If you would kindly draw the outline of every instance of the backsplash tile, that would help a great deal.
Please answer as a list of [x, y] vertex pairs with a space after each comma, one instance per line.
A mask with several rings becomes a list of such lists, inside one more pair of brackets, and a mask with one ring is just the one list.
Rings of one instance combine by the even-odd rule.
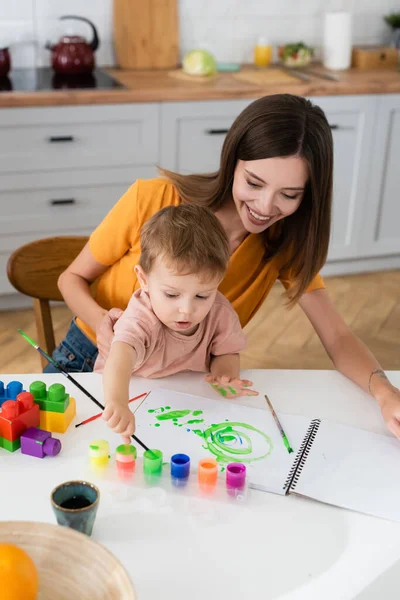
[[[383, 15], [400, 8], [397, 0], [301, 0], [227, 0], [178, 0], [179, 10], [181, 55], [193, 47], [202, 47], [214, 53], [218, 61], [248, 62], [252, 60], [252, 50], [257, 37], [264, 34], [274, 46], [298, 40], [302, 40], [316, 48], [317, 55], [322, 39], [323, 15], [326, 10], [352, 10], [354, 17], [354, 43], [381, 43], [390, 40], [390, 31], [383, 20]], [[50, 65], [50, 52], [44, 48], [47, 39], [56, 40], [68, 28], [87, 37], [90, 33], [86, 24], [75, 22], [59, 23], [59, 16], [67, 14], [84, 16], [92, 20], [98, 29], [101, 43], [96, 55], [98, 65], [114, 65], [112, 18], [113, 0], [61, 0], [16, 0], [12, 2], [0, 1], [0, 40], [7, 41], [11, 34], [21, 42], [12, 47], [12, 60], [15, 67]]]

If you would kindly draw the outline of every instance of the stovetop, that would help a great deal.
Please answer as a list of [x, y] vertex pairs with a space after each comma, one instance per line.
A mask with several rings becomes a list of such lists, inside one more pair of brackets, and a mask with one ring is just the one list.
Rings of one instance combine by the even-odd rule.
[[63, 75], [55, 74], [51, 68], [38, 68], [36, 69], [13, 69], [7, 77], [0, 78], [0, 91], [43, 91], [77, 89], [97, 89], [101, 90], [120, 89], [126, 89], [126, 87], [117, 81], [101, 69], [95, 69], [91, 74], [74, 76], [70, 75]]

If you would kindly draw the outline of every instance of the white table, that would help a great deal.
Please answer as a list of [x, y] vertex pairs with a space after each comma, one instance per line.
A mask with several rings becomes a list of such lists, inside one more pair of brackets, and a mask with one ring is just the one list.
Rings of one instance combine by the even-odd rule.
[[[151, 490], [148, 501], [127, 502], [104, 483], [93, 538], [107, 547], [119, 558], [131, 575], [139, 600], [205, 600], [269, 599], [292, 600], [356, 600], [398, 599], [400, 579], [400, 525], [292, 496], [284, 497], [252, 491], [248, 504], [239, 506], [195, 498], [183, 504], [155, 489]], [[88, 452], [88, 443], [97, 438], [109, 439], [112, 451], [120, 441], [100, 419], [77, 429], [72, 426], [62, 438], [63, 450], [59, 457], [42, 460], [0, 450], [0, 499], [1, 519], [55, 522], [49, 502], [50, 491], [58, 483], [81, 476]], [[267, 391], [277, 409], [284, 412], [328, 419], [381, 433], [387, 433], [376, 404], [364, 393], [338, 373], [331, 371], [276, 371], [254, 370], [245, 373], [259, 391]], [[137, 394], [155, 387], [163, 387], [215, 398], [214, 392], [198, 375], [184, 374], [161, 380], [133, 379], [131, 392]], [[61, 381], [77, 401], [77, 418], [81, 420], [97, 412], [97, 407], [60, 375], [0, 375], [5, 383], [18, 378], [27, 386], [35, 379], [42, 379], [48, 384]], [[83, 373], [75, 377], [102, 401], [101, 376]], [[241, 400], [243, 404], [265, 408], [262, 396]], [[395, 385], [400, 386], [400, 372], [390, 372], [389, 377]]]

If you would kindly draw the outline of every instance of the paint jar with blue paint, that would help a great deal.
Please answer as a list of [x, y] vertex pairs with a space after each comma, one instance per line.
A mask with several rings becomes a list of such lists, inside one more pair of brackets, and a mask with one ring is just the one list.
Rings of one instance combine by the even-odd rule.
[[184, 487], [187, 483], [190, 473], [190, 458], [188, 455], [179, 453], [172, 456], [170, 463], [171, 479], [173, 484], [178, 487]]
[[162, 473], [163, 455], [161, 451], [157, 449], [150, 449], [145, 451], [143, 455], [143, 468], [144, 476], [145, 480], [149, 483], [153, 483], [157, 481]]
[[231, 497], [235, 497], [243, 496], [245, 490], [246, 484], [246, 466], [241, 463], [229, 463], [226, 468], [226, 488], [228, 493]]

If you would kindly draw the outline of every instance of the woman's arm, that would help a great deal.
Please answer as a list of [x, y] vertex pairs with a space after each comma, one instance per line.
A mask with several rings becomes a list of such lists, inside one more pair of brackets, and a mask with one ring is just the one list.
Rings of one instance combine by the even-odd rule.
[[108, 267], [96, 261], [92, 255], [89, 248], [89, 243], [87, 243], [79, 254], [64, 272], [60, 276], [58, 280], [58, 286], [67, 304], [73, 313], [86, 323], [95, 331], [107, 311], [98, 305], [91, 295], [90, 286], [95, 280], [106, 271]]
[[316, 290], [304, 294], [299, 303], [314, 328], [336, 369], [351, 380], [376, 399], [381, 408], [382, 414], [388, 427], [400, 439], [400, 391], [391, 384], [378, 361], [361, 341], [353, 334], [340, 315], [325, 290]]

